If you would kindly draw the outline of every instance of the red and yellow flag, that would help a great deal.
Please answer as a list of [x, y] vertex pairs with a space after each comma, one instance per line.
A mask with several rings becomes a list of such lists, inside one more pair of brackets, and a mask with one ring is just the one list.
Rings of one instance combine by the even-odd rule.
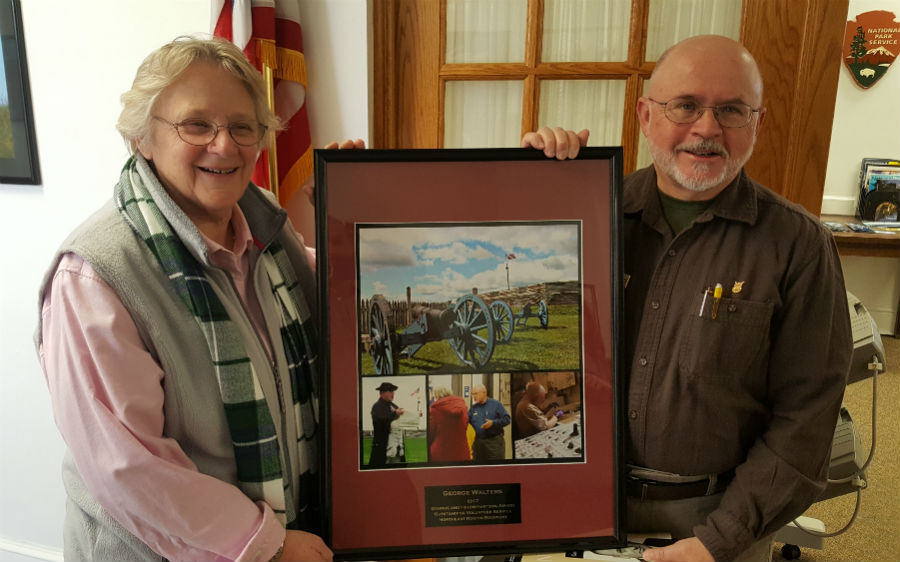
[[[211, 0], [214, 25], [213, 34], [231, 41], [243, 50], [251, 62], [261, 71], [266, 65], [273, 71], [274, 110], [287, 127], [277, 135], [275, 156], [277, 161], [279, 203], [285, 207], [294, 194], [313, 173], [311, 140], [305, 99], [307, 84], [306, 64], [303, 52], [299, 0]], [[252, 180], [258, 185], [271, 189], [268, 170], [268, 151], [262, 152]]]

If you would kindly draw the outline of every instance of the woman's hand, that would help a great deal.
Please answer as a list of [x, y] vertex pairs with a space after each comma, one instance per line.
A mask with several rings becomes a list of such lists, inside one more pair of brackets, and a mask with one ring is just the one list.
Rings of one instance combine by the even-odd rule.
[[365, 142], [361, 139], [357, 138], [356, 140], [348, 139], [341, 142], [340, 143], [336, 141], [330, 143], [323, 148], [328, 149], [366, 149]]
[[[330, 143], [323, 148], [328, 149], [366, 149], [365, 141], [359, 138], [354, 140], [350, 139], [345, 140], [340, 143], [336, 141]], [[311, 174], [301, 186], [300, 191], [305, 194], [309, 200], [310, 204], [314, 206], [314, 174]]]
[[294, 530], [287, 530], [286, 533], [284, 547], [278, 561], [292, 562], [309, 561], [319, 561], [330, 562], [333, 558], [333, 554], [330, 549], [319, 536], [307, 532]]

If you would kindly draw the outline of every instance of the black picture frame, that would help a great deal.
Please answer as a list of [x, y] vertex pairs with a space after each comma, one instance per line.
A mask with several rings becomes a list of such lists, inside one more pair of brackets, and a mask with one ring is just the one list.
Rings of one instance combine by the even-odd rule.
[[[20, 4], [19, 0], [0, 0], [0, 40], [2, 40], [2, 78], [5, 82], [0, 84], [0, 183], [21, 184], [39, 184], [41, 180], [38, 159], [32, 111], [30, 90], [25, 52]], [[3, 105], [4, 95], [7, 103]]]
[[[574, 160], [559, 162], [531, 149], [315, 150], [318, 299], [320, 314], [320, 356], [324, 370], [322, 483], [325, 538], [339, 560], [390, 559], [613, 548], [625, 545], [624, 470], [624, 388], [620, 376], [623, 279], [621, 222], [622, 148], [588, 147]], [[423, 248], [437, 252], [482, 244], [480, 255], [466, 262], [492, 270], [490, 282], [473, 265], [463, 282], [479, 279], [477, 291], [466, 290], [439, 311], [413, 289], [407, 289], [408, 312], [420, 318], [406, 328], [387, 322], [383, 301], [370, 294], [370, 285], [385, 295], [397, 294], [396, 282], [378, 274], [401, 264], [394, 250], [422, 236], [417, 261], [399, 275], [427, 274], [456, 257], [426, 258]], [[472, 459], [475, 427], [466, 424], [469, 455], [448, 460], [435, 450], [436, 381], [457, 400], [462, 399], [473, 418], [477, 384], [510, 415], [509, 431], [503, 429], [503, 451], [495, 458]], [[546, 421], [557, 420], [555, 427], [527, 437], [513, 406], [514, 384], [531, 382], [554, 395]], [[402, 417], [405, 425], [386, 465], [374, 459], [376, 406], [392, 409], [391, 438]], [[502, 329], [493, 304], [503, 299], [514, 304], [505, 308], [516, 317], [510, 344], [499, 341]], [[422, 346], [439, 352], [456, 349], [447, 359], [412, 360]], [[407, 407], [382, 400], [390, 386], [410, 402]], [[502, 280], [502, 266], [518, 268], [522, 284]], [[387, 343], [393, 344], [391, 370], [382, 359]], [[558, 268], [559, 274], [529, 274], [539, 268]], [[492, 353], [465, 352], [490, 343]], [[510, 353], [498, 352], [504, 345], [520, 347]], [[412, 329], [423, 318], [432, 323]]]

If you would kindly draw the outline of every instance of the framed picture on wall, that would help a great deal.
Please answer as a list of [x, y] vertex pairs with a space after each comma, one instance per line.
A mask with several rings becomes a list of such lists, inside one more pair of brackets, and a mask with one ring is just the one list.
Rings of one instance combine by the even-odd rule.
[[0, 69], [0, 183], [40, 184], [40, 177], [34, 131], [28, 76], [22, 31], [22, 21], [19, 0], [0, 0], [0, 48], [2, 52], [2, 69]]
[[531, 149], [398, 150], [319, 150], [315, 152], [319, 293], [321, 352], [326, 372], [324, 419], [326, 450], [323, 474], [326, 539], [338, 559], [374, 559], [598, 549], [623, 545], [621, 402], [619, 337], [622, 276], [619, 263], [622, 149], [584, 148], [576, 160], [559, 162]]

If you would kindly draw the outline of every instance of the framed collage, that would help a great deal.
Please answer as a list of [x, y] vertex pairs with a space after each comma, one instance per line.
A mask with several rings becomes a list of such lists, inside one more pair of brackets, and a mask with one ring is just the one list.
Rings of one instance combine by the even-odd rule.
[[326, 448], [323, 471], [326, 539], [338, 559], [396, 558], [608, 548], [624, 544], [624, 510], [620, 482], [622, 471], [620, 349], [622, 271], [619, 264], [622, 148], [584, 148], [576, 160], [557, 162], [532, 149], [397, 150], [317, 150], [315, 154], [319, 296], [322, 356], [326, 374], [323, 410]]
[[29, 83], [22, 31], [22, 19], [18, 0], [0, 0], [0, 51], [2, 51], [0, 74], [0, 183], [39, 184], [40, 179]]

